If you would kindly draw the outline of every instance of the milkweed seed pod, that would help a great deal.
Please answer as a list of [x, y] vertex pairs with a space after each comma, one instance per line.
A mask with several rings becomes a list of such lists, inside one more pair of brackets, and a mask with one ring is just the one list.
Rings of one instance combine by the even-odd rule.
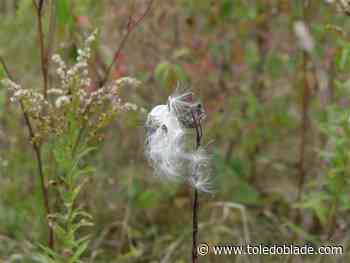
[[146, 156], [156, 173], [160, 178], [164, 178], [172, 180], [177, 179], [183, 179], [188, 182], [191, 186], [201, 191], [208, 192], [210, 184], [210, 161], [206, 151], [203, 147], [190, 151], [186, 146], [186, 128], [197, 128], [205, 117], [205, 113], [201, 104], [193, 100], [194, 95], [191, 91], [181, 93], [178, 89], [174, 94], [169, 97], [167, 105], [158, 105], [154, 107], [148, 115], [145, 126], [147, 135], [146, 140]]
[[146, 141], [146, 153], [157, 175], [171, 179], [175, 179], [181, 175], [184, 164], [184, 147], [185, 139], [184, 137], [185, 133], [181, 125], [175, 115], [169, 111], [167, 105], [157, 105], [149, 114], [146, 123], [147, 138]]
[[195, 128], [206, 116], [202, 103], [194, 100], [194, 93], [190, 91], [182, 92], [180, 91], [181, 87], [179, 85], [177, 89], [173, 95], [169, 96], [168, 103], [169, 111], [173, 112], [177, 117], [182, 125], [186, 128]]

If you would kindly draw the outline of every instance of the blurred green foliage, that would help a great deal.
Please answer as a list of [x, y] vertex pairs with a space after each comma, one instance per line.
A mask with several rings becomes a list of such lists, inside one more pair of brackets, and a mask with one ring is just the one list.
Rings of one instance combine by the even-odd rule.
[[[303, 14], [302, 1], [253, 0], [249, 1], [172, 0], [155, 2], [151, 12], [128, 40], [112, 71], [111, 80], [128, 75], [143, 80], [143, 86], [137, 89], [119, 90], [123, 98], [147, 109], [165, 100], [177, 81], [189, 82], [196, 93], [200, 93], [208, 115], [204, 128], [205, 143], [213, 155], [214, 194], [200, 196], [200, 240], [211, 244], [248, 242], [244, 229], [246, 223], [251, 243], [343, 244], [348, 253], [349, 203], [349, 95], [350, 46], [349, 37], [350, 18], [323, 1], [310, 1], [309, 10]], [[100, 147], [101, 153], [90, 158], [97, 170], [87, 184], [77, 201], [93, 216], [95, 224], [89, 231], [92, 240], [84, 256], [87, 262], [188, 262], [190, 257], [191, 223], [191, 192], [185, 186], [159, 183], [143, 156], [144, 117], [127, 112], [105, 131], [105, 143]], [[9, 100], [8, 92], [0, 85], [0, 262], [39, 262], [33, 253], [37, 244], [45, 242], [47, 235], [35, 160], [21, 114]], [[55, 9], [57, 22], [54, 50], [63, 54], [69, 61], [74, 59], [79, 41], [89, 32], [99, 27], [100, 37], [90, 66], [94, 83], [98, 83], [106, 67], [112, 60], [124, 34], [129, 15], [139, 16], [145, 8], [145, 1], [50, 0], [56, 3]], [[41, 89], [40, 64], [35, 14], [31, 0], [3, 0], [0, 4], [0, 56], [4, 57], [11, 73], [24, 87]], [[299, 46], [294, 30], [294, 23], [304, 18], [316, 45], [303, 68], [305, 56]], [[218, 257], [210, 255], [199, 259], [204, 262], [286, 262], [288, 256]], [[305, 140], [301, 140], [303, 93], [305, 86], [310, 87]], [[305, 147], [304, 158], [305, 182], [301, 196], [298, 200], [301, 147], [302, 143]], [[319, 256], [293, 257], [291, 262], [319, 262]], [[325, 257], [324, 262], [348, 262], [349, 257], [347, 253], [341, 257]], [[48, 5], [44, 7], [45, 32], [49, 30], [50, 9]], [[232, 208], [229, 204], [242, 205], [246, 219], [240, 209]], [[0, 79], [5, 77], [4, 69], [0, 66]]]

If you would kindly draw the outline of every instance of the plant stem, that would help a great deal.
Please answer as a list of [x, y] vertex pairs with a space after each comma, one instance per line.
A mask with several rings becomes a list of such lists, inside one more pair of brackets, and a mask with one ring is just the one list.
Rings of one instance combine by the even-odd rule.
[[[46, 214], [46, 218], [48, 226], [49, 235], [48, 240], [48, 244], [51, 249], [55, 248], [54, 247], [54, 236], [52, 227], [50, 226], [49, 219], [50, 212], [49, 197], [47, 188], [45, 184], [45, 179], [43, 169], [42, 159], [40, 146], [35, 142], [35, 133], [29, 117], [26, 111], [22, 102], [20, 102], [20, 105], [23, 115], [29, 134], [30, 138], [36, 158], [38, 167], [38, 172], [40, 180], [41, 189], [43, 197], [44, 202], [44, 206]], [[11, 74], [6, 64], [4, 59], [0, 56], [0, 63], [3, 67], [5, 71], [6, 74], [10, 80], [14, 81], [14, 79]]]
[[[271, 14], [266, 10], [272, 10], [272, 6], [267, 3], [258, 3], [262, 1], [257, 1], [256, 4], [258, 11], [258, 18], [256, 22], [257, 32], [255, 36], [259, 54], [259, 60], [255, 69], [255, 77], [254, 77], [252, 89], [258, 103], [263, 104], [264, 100], [263, 97], [263, 93], [265, 89], [265, 83], [264, 78], [268, 52], [268, 39], [266, 35], [269, 33], [269, 19]], [[263, 147], [262, 143], [265, 141], [263, 140], [255, 144], [253, 149], [248, 155], [249, 160], [251, 169], [250, 170], [249, 182], [253, 185], [258, 189], [260, 188], [258, 185], [259, 180], [258, 167], [258, 159]], [[256, 118], [260, 119], [259, 112], [256, 117]], [[259, 121], [257, 125], [259, 128]]]
[[[296, 202], [299, 203], [302, 199], [305, 182], [306, 173], [305, 168], [305, 159], [306, 141], [307, 129], [309, 125], [309, 115], [308, 117], [311, 92], [310, 84], [308, 78], [308, 66], [310, 58], [308, 53], [305, 51], [303, 51], [302, 64], [302, 79], [303, 83], [302, 100], [301, 112], [302, 116], [300, 131], [299, 159], [298, 164], [299, 175], [298, 176], [297, 195]], [[310, 7], [310, 3], [306, 2], [302, 7], [302, 17], [305, 24], [307, 25], [308, 20], [307, 19], [307, 12]], [[301, 224], [302, 218], [301, 209], [298, 209], [296, 216], [296, 224]]]
[[142, 23], [142, 22], [151, 10], [154, 0], [150, 0], [150, 1], [144, 13], [136, 20], [134, 20], [132, 15], [129, 16], [126, 29], [126, 32], [120, 43], [118, 48], [114, 54], [113, 60], [112, 61], [107, 68], [107, 70], [104, 77], [101, 81], [99, 85], [101, 87], [105, 85], [109, 78], [113, 68], [118, 59], [119, 59], [121, 52], [126, 44], [129, 37], [136, 27]]
[[[40, 49], [41, 63], [41, 67], [43, 82], [43, 94], [44, 98], [47, 98], [48, 82], [48, 75], [49, 65], [48, 56], [48, 52], [45, 47], [43, 27], [42, 19], [43, 15], [43, 8], [45, 0], [40, 0], [38, 4], [33, 0], [33, 4], [36, 10], [39, 43]], [[47, 217], [50, 215], [49, 195], [48, 192], [44, 177], [42, 159], [40, 146], [33, 140], [33, 147], [36, 155], [38, 166], [38, 170], [40, 178], [42, 191], [44, 199], [44, 203], [46, 211]], [[54, 247], [54, 234], [48, 218], [47, 218], [49, 231], [49, 246], [52, 250]], [[24, 116], [28, 127], [31, 127], [30, 120], [23, 107], [23, 105], [21, 105]], [[32, 140], [35, 138], [35, 135], [32, 128], [28, 130], [30, 131], [30, 136]], [[50, 19], [50, 31], [53, 29], [52, 24], [52, 16]]]
[[56, 10], [56, 0], [51, 0], [50, 3], [50, 8], [49, 23], [47, 40], [46, 55], [46, 68], [47, 68], [46, 72], [47, 76], [48, 87], [49, 89], [51, 81], [49, 72], [51, 61], [52, 54], [54, 47], [55, 42], [56, 22], [56, 15], [57, 17]]
[[36, 10], [37, 15], [38, 31], [39, 43], [40, 47], [41, 61], [41, 67], [43, 82], [43, 94], [45, 98], [47, 97], [48, 83], [48, 61], [47, 52], [45, 48], [44, 39], [43, 27], [42, 20], [42, 12], [44, 0], [40, 0], [39, 5], [33, 0], [34, 6]]
[[[306, 140], [306, 136], [308, 124], [308, 117], [309, 95], [309, 89], [307, 81], [307, 68], [306, 70], [307, 64], [307, 57], [306, 59], [307, 54], [304, 53], [303, 64], [303, 71], [304, 85], [302, 97], [302, 117], [300, 138], [299, 157], [298, 169], [299, 169], [298, 187], [297, 198], [297, 202], [300, 202], [302, 198], [302, 194], [305, 182], [305, 156]], [[301, 217], [300, 211], [298, 211], [296, 223], [300, 223]]]
[[37, 163], [38, 172], [40, 180], [40, 184], [43, 197], [45, 211], [46, 213], [46, 217], [48, 228], [49, 233], [48, 242], [49, 247], [52, 249], [54, 248], [54, 235], [52, 227], [50, 226], [49, 217], [50, 213], [49, 197], [48, 190], [45, 183], [45, 179], [43, 170], [43, 166], [40, 146], [34, 141], [35, 137], [34, 131], [31, 124], [28, 114], [25, 111], [23, 103], [21, 102], [20, 104], [23, 114], [29, 133], [34, 152], [36, 157]]
[[197, 262], [198, 258], [197, 249], [198, 228], [198, 210], [199, 206], [198, 199], [198, 191], [195, 187], [194, 189], [193, 194], [193, 203], [192, 207], [193, 211], [193, 220], [192, 225], [193, 223], [192, 240], [192, 261], [193, 263]]
[[[113, 60], [112, 61], [108, 66], [106, 70], [105, 75], [101, 81], [99, 81], [98, 86], [100, 88], [104, 86], [107, 82], [109, 78], [113, 68], [117, 61], [129, 37], [134, 30], [134, 29], [138, 27], [146, 17], [151, 10], [154, 0], [150, 0], [147, 7], [145, 11], [141, 16], [141, 17], [136, 20], [134, 20], [132, 15], [129, 16], [127, 24], [126, 33], [122, 39], [117, 49], [114, 54]], [[84, 133], [86, 127], [86, 123], [83, 123], [82, 126], [79, 131], [77, 141], [76, 141], [74, 146], [73, 147], [73, 153], [75, 153], [81, 141], [83, 133]], [[90, 110], [88, 106], [85, 111], [86, 113]]]
[[[198, 194], [198, 190], [194, 187], [193, 195], [193, 199], [192, 210], [193, 211], [192, 218], [192, 263], [194, 263], [198, 262], [197, 244], [198, 236], [198, 213], [199, 205]], [[196, 137], [196, 149], [200, 148], [202, 136], [202, 129], [200, 121], [196, 119], [194, 114], [192, 111], [192, 117], [195, 125]]]

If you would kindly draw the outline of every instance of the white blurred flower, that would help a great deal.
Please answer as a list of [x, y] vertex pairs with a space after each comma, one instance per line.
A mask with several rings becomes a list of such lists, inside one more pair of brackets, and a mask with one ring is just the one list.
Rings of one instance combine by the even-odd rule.
[[117, 80], [115, 82], [118, 87], [127, 88], [136, 88], [140, 86], [141, 84], [141, 82], [133, 78], [129, 77], [122, 77], [124, 78], [120, 78]]
[[60, 108], [65, 105], [69, 103], [71, 99], [69, 96], [67, 96], [63, 95], [63, 96], [58, 97], [55, 102], [55, 106], [58, 108]]
[[350, 0], [325, 0], [326, 3], [331, 4], [335, 4], [337, 8], [338, 12], [340, 12], [348, 14], [350, 13]]
[[311, 35], [309, 30], [305, 24], [304, 22], [300, 21], [294, 23], [294, 30], [298, 40], [299, 44], [300, 47], [305, 51], [310, 53], [313, 51], [314, 47], [314, 41]]
[[50, 89], [49, 89], [47, 93], [47, 94], [52, 95], [62, 95], [63, 94], [63, 90], [54, 88]]
[[138, 110], [138, 106], [137, 105], [133, 103], [128, 102], [123, 105], [124, 109], [129, 110], [137, 111]]

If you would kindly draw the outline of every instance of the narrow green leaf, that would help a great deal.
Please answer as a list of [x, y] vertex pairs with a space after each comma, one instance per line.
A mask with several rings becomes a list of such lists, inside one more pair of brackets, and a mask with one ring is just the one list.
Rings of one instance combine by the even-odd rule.
[[169, 88], [174, 85], [175, 85], [177, 81], [187, 81], [187, 78], [188, 79], [186, 74], [180, 65], [174, 64], [167, 62], [162, 62], [157, 65], [157, 66], [154, 73], [155, 75], [156, 80], [163, 86]]
[[349, 48], [345, 47], [342, 52], [341, 57], [339, 63], [339, 68], [342, 70], [344, 70], [345, 67], [349, 56]]
[[78, 262], [78, 261], [81, 256], [86, 250], [88, 246], [89, 241], [85, 241], [87, 242], [83, 242], [81, 245], [80, 244], [78, 248], [71, 259], [70, 260], [69, 262], [71, 263], [75, 263]]
[[234, 1], [230, 0], [222, 0], [220, 10], [220, 14], [222, 18], [227, 18], [232, 16], [233, 12], [234, 5]]
[[58, 0], [56, 1], [57, 19], [59, 24], [64, 25], [70, 24], [72, 21], [72, 17], [69, 9], [69, 5], [68, 0]]

